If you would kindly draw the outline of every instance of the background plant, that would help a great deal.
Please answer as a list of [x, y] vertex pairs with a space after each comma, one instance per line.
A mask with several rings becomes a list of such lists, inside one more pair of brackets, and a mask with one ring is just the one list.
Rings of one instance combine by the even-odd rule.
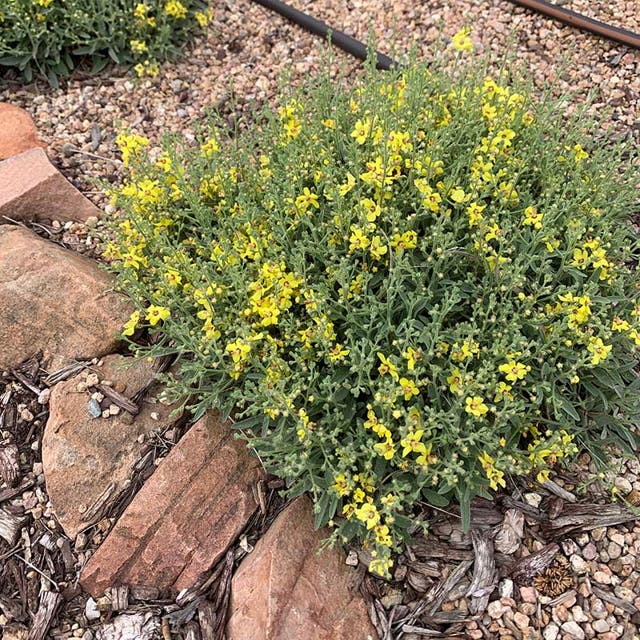
[[92, 72], [98, 72], [109, 63], [134, 64], [138, 75], [155, 75], [158, 71], [158, 62], [176, 55], [191, 33], [208, 24], [212, 17], [212, 11], [208, 6], [208, 0], [91, 0], [5, 0], [0, 7], [0, 65], [17, 69], [28, 82], [37, 74], [45, 75], [54, 85], [60, 76], [66, 76], [81, 62], [88, 61]]
[[[143, 326], [156, 335], [152, 346], [132, 345], [142, 355], [176, 354], [181, 371], [170, 387], [177, 398], [186, 394], [196, 417], [212, 406], [234, 416], [236, 427], [268, 469], [286, 479], [291, 496], [310, 490], [315, 500], [316, 524], [333, 523], [335, 539], [359, 538], [374, 554], [370, 569], [384, 575], [391, 567], [391, 555], [416, 523], [414, 505], [422, 500], [439, 507], [456, 498], [467, 526], [470, 500], [505, 486], [510, 475], [533, 473], [543, 482], [556, 462], [585, 447], [599, 460], [611, 444], [634, 449], [640, 383], [634, 370], [640, 338], [640, 305], [637, 270], [638, 241], [627, 219], [636, 199], [629, 149], [608, 142], [582, 113], [569, 124], [562, 121], [559, 100], [534, 101], [528, 88], [505, 72], [492, 79], [478, 66], [447, 66], [451, 58], [443, 55], [439, 66], [418, 65], [383, 75], [370, 68], [357, 87], [323, 77], [301, 92], [283, 98], [278, 111], [266, 110], [244, 131], [228, 138], [211, 122], [195, 148], [175, 138], [151, 153], [146, 138], [123, 134], [118, 140], [130, 175], [113, 196], [122, 213], [113, 224], [106, 254], [121, 286], [138, 306], [123, 332], [130, 337]], [[452, 50], [469, 50], [466, 31], [453, 39]]]

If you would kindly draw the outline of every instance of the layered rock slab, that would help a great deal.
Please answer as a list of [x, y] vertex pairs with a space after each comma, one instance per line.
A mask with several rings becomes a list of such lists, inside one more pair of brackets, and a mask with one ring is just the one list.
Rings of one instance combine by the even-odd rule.
[[311, 640], [377, 640], [378, 636], [369, 619], [364, 601], [358, 593], [355, 584], [356, 574], [345, 562], [344, 554], [339, 549], [328, 549], [317, 555], [320, 544], [329, 531], [314, 531], [311, 502], [307, 497], [297, 499], [280, 514], [256, 545], [252, 553], [245, 558], [233, 578], [227, 634], [228, 640], [290, 640], [296, 638]]
[[45, 366], [52, 371], [78, 359], [90, 359], [116, 351], [120, 341], [119, 332], [131, 313], [132, 305], [121, 295], [113, 292], [114, 279], [94, 262], [76, 253], [44, 240], [25, 228], [2, 224], [0, 228], [0, 348], [0, 370], [9, 370], [40, 351], [44, 352]]
[[90, 217], [100, 215], [100, 210], [83, 195], [52, 165], [44, 151], [39, 148], [34, 148], [0, 161], [0, 224], [12, 221], [47, 221], [51, 220], [84, 222]]
[[[68, 536], [73, 539], [83, 529], [99, 518], [100, 511], [96, 507], [118, 495], [125, 487], [145, 449], [144, 438], [150, 433], [168, 428], [176, 421], [170, 416], [172, 407], [155, 401], [160, 388], [158, 383], [151, 387], [135, 417], [121, 410], [115, 415], [94, 418], [88, 411], [88, 404], [91, 400], [91, 389], [82, 391], [89, 379], [85, 373], [54, 386], [49, 400], [49, 415], [42, 442], [42, 455], [47, 491], [57, 518]], [[130, 398], [147, 386], [154, 376], [153, 362], [114, 355], [106, 357], [100, 367], [92, 367], [89, 376], [97, 376], [97, 380], [111, 382], [115, 390]]]
[[157, 587], [163, 594], [176, 593], [195, 584], [217, 561], [239, 534], [257, 507], [252, 488], [263, 476], [258, 460], [250, 455], [244, 442], [233, 437], [230, 423], [222, 421], [217, 413], [209, 412], [192, 427], [162, 462], [135, 497], [105, 540], [88, 562], [80, 577], [81, 586], [94, 596], [99, 596], [109, 587], [120, 585]]
[[33, 120], [30, 114], [22, 108], [6, 103], [0, 103], [0, 161], [33, 148], [46, 146], [38, 138], [36, 128]]

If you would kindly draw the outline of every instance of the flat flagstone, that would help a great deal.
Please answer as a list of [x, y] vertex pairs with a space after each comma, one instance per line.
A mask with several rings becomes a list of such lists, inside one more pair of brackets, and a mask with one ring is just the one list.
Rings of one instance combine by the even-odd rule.
[[33, 148], [46, 146], [38, 138], [36, 127], [30, 114], [22, 108], [6, 103], [0, 103], [0, 161]]
[[47, 221], [52, 220], [85, 222], [89, 217], [100, 216], [100, 210], [68, 181], [50, 162], [45, 152], [39, 148], [33, 148], [0, 162], [0, 224], [10, 221]]
[[258, 459], [250, 455], [244, 442], [233, 437], [230, 423], [222, 421], [216, 413], [208, 412], [180, 440], [134, 498], [103, 543], [93, 555], [81, 574], [80, 583], [93, 596], [100, 596], [107, 588], [118, 585], [157, 587], [163, 594], [176, 593], [195, 584], [201, 576], [213, 566], [239, 534], [257, 507], [252, 488], [263, 475]]
[[51, 370], [67, 365], [77, 359], [89, 359], [114, 352], [120, 343], [119, 334], [133, 307], [125, 297], [113, 291], [114, 278], [91, 260], [43, 239], [25, 228], [0, 224], [0, 355], [0, 371], [11, 369], [41, 350], [44, 354], [45, 365]]
[[[42, 459], [48, 495], [58, 520], [69, 537], [74, 539], [80, 531], [99, 518], [101, 512], [95, 508], [115, 497], [122, 491], [145, 447], [144, 437], [151, 433], [171, 426], [177, 419], [169, 417], [173, 407], [154, 401], [161, 388], [157, 383], [151, 387], [135, 417], [117, 407], [116, 414], [105, 417], [93, 417], [88, 410], [93, 386], [84, 392], [89, 376], [113, 383], [112, 387], [129, 399], [147, 385], [154, 375], [153, 363], [145, 359], [137, 360], [116, 355], [104, 358], [103, 366], [92, 368], [73, 378], [55, 385], [50, 396], [49, 415], [42, 442]], [[106, 397], [101, 405], [108, 408], [111, 402]]]
[[252, 551], [242, 562], [233, 579], [227, 635], [228, 640], [290, 640], [294, 639], [319, 640], [377, 640], [378, 636], [369, 619], [366, 606], [356, 587], [357, 574], [354, 569], [346, 565], [344, 553], [337, 548], [325, 550], [318, 555], [319, 544], [328, 534], [328, 530], [314, 531], [311, 503], [306, 496], [297, 499], [280, 514]]

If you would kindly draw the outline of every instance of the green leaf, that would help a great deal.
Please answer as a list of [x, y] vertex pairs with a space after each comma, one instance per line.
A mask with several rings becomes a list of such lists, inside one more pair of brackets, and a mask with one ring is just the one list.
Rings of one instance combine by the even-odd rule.
[[425, 500], [430, 504], [434, 506], [442, 508], [447, 507], [450, 503], [450, 499], [431, 490], [430, 489], [422, 488], [421, 493]]

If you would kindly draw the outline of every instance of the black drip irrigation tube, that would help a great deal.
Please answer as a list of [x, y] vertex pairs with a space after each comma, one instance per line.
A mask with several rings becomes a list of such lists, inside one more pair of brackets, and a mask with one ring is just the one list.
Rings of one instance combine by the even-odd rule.
[[[554, 4], [545, 0], [509, 0], [515, 4], [539, 13], [573, 27], [593, 33], [611, 41], [621, 43], [630, 47], [640, 49], [640, 35], [634, 32], [607, 24]], [[331, 43], [351, 55], [361, 60], [366, 60], [370, 50], [365, 44], [342, 32], [333, 29], [324, 22], [288, 5], [280, 0], [252, 0], [257, 4], [278, 13], [295, 24], [311, 32], [324, 38], [330, 38]], [[376, 67], [381, 70], [387, 70], [400, 67], [398, 63], [388, 56], [379, 52], [375, 52], [376, 60]]]
[[[351, 55], [361, 60], [366, 60], [370, 50], [365, 44], [339, 31], [333, 29], [323, 22], [278, 0], [254, 0], [254, 2], [278, 13], [298, 25], [309, 31], [326, 39], [330, 37], [331, 43]], [[376, 52], [376, 69], [387, 70], [400, 66], [393, 59], [382, 53]]]

